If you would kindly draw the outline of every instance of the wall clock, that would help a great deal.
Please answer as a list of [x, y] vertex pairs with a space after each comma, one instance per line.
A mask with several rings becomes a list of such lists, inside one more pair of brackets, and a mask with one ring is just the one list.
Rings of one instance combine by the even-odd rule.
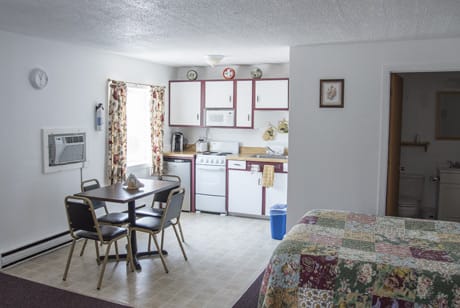
[[223, 77], [227, 80], [233, 79], [235, 76], [235, 70], [232, 68], [231, 68], [228, 67], [223, 70]]
[[47, 73], [43, 70], [39, 68], [35, 68], [30, 72], [29, 79], [32, 86], [36, 89], [42, 89], [46, 87], [48, 83], [48, 77]]
[[188, 70], [186, 74], [187, 79], [190, 80], [196, 80], [198, 75], [196, 71], [194, 70]]

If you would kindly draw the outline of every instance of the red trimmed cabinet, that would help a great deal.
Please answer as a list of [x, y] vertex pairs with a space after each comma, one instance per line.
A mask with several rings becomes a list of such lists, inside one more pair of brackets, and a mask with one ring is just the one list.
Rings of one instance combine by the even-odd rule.
[[169, 81], [169, 126], [202, 127], [202, 81]]
[[255, 80], [254, 89], [254, 93], [255, 109], [264, 110], [288, 110], [289, 106], [289, 81], [286, 77], [285, 79], [265, 79]]
[[[287, 163], [275, 162], [245, 161], [235, 160], [227, 160], [227, 213], [232, 214], [251, 216], [268, 216], [271, 205], [280, 203], [287, 204]], [[267, 188], [262, 186], [262, 177], [263, 165], [274, 165], [275, 171], [273, 187]]]
[[197, 127], [206, 127], [204, 116], [207, 109], [233, 109], [235, 116], [234, 124], [231, 128], [254, 128], [254, 110], [288, 110], [288, 105], [289, 98], [288, 94], [289, 82], [289, 78], [281, 78], [279, 79], [248, 79], [226, 80], [212, 80], [190, 81], [186, 80], [174, 81], [169, 81], [169, 126]]

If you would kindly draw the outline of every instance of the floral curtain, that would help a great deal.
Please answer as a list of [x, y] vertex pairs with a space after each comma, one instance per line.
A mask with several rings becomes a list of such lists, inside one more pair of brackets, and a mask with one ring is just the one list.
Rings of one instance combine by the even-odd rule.
[[151, 135], [152, 157], [152, 169], [154, 175], [163, 175], [163, 138], [164, 130], [163, 132], [164, 124], [164, 103], [165, 87], [157, 86], [151, 86], [152, 93], [151, 108]]
[[108, 130], [108, 149], [107, 154], [108, 156], [107, 173], [108, 181], [112, 184], [124, 181], [126, 177], [127, 167], [126, 159], [127, 151], [127, 128], [126, 111], [127, 87], [124, 82], [112, 81], [109, 84], [109, 102], [107, 128]]

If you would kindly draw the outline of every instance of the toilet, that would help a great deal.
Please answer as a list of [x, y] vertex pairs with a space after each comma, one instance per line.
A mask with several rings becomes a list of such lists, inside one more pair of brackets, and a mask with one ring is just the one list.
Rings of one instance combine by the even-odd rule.
[[403, 172], [400, 176], [399, 194], [398, 205], [398, 216], [405, 217], [416, 218], [420, 216], [421, 203], [423, 196], [424, 180], [425, 180], [423, 175], [415, 174], [403, 174]]

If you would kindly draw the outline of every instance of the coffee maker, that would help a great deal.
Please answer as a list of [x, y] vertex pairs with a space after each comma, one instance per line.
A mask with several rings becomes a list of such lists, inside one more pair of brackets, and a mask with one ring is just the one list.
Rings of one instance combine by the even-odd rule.
[[174, 132], [173, 134], [172, 132], [171, 147], [171, 151], [174, 152], [181, 152], [183, 151], [184, 143], [184, 138], [183, 133], [179, 132]]

